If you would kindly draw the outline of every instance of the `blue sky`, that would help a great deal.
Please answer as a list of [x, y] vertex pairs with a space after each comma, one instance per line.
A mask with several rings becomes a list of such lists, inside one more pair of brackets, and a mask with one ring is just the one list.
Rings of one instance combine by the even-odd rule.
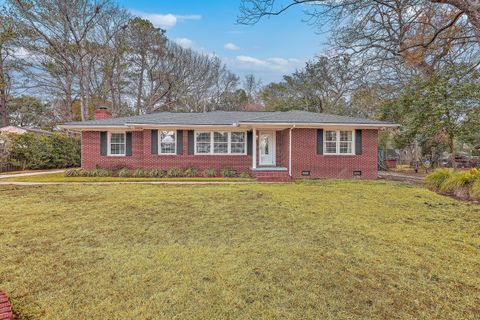
[[149, 19], [157, 26], [166, 29], [168, 38], [184, 46], [208, 53], [213, 53], [222, 58], [231, 70], [242, 77], [246, 74], [252, 73], [262, 80], [263, 84], [281, 80], [282, 75], [290, 73], [303, 66], [306, 61], [312, 58], [321, 51], [326, 40], [325, 36], [316, 34], [313, 28], [301, 20], [305, 18], [300, 7], [294, 8], [280, 16], [262, 20], [254, 26], [236, 25], [236, 18], [239, 12], [239, 0], [211, 0], [207, 1], [193, 0], [119, 0], [120, 4], [135, 14]]

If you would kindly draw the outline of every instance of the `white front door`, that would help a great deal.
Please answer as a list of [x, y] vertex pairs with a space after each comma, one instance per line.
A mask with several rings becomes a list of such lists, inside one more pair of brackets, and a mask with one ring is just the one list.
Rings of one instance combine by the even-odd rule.
[[275, 144], [276, 146], [275, 137], [275, 131], [261, 131], [259, 134], [259, 155], [260, 153], [259, 164], [262, 165], [275, 165]]

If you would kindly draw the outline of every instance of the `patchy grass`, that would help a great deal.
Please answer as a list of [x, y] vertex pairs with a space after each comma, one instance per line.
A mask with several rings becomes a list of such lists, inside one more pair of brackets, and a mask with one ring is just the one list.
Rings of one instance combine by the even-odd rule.
[[480, 206], [456, 201], [419, 187], [391, 182], [343, 181], [322, 181], [283, 185], [168, 186], [142, 185], [0, 186], [0, 288], [10, 293], [15, 311], [21, 319], [326, 319], [478, 319], [480, 306]]
[[0, 181], [11, 182], [137, 182], [160, 181], [181, 181], [190, 182], [188, 181], [197, 182], [240, 182], [244, 181], [247, 182], [256, 180], [249, 178], [224, 178], [218, 177], [214, 178], [194, 177], [159, 178], [151, 177], [140, 178], [130, 177], [65, 177], [63, 173], [52, 173], [54, 174], [49, 174], [30, 176], [13, 177], [0, 179]]

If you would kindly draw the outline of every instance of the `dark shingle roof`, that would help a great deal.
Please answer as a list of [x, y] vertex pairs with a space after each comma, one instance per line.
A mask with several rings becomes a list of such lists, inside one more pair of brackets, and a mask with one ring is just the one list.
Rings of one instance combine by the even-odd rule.
[[287, 112], [259, 112], [219, 111], [200, 113], [176, 113], [164, 112], [137, 116], [107, 119], [84, 121], [86, 122], [72, 122], [64, 124], [67, 126], [80, 126], [84, 127], [95, 126], [118, 126], [138, 124], [153, 125], [160, 125], [164, 124], [173, 125], [231, 125], [239, 123], [266, 123], [299, 124], [306, 123], [325, 124], [332, 123], [336, 124], [393, 125], [393, 123], [367, 119], [321, 113], [316, 113], [296, 110]]

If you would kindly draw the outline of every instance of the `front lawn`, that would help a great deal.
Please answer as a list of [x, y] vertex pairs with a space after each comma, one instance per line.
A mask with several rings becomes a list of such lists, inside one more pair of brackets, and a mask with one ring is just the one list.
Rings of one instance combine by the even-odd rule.
[[0, 287], [11, 295], [14, 308], [20, 319], [364, 319], [477, 319], [480, 312], [480, 206], [457, 201], [415, 186], [385, 181], [322, 181], [296, 184], [260, 184], [209, 186], [161, 185], [120, 185], [0, 186]]

